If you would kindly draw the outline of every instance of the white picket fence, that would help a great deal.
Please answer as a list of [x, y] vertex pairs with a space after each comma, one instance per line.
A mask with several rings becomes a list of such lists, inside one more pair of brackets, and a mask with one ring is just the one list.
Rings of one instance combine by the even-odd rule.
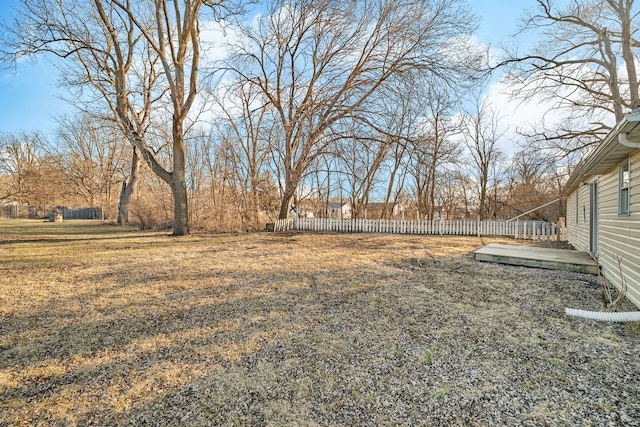
[[561, 227], [554, 223], [538, 221], [474, 220], [396, 220], [362, 219], [308, 218], [291, 218], [276, 221], [274, 231], [286, 231], [291, 230], [327, 232], [415, 234], [434, 235], [485, 236], [509, 236], [517, 239], [540, 240], [554, 240], [567, 241], [566, 227]]

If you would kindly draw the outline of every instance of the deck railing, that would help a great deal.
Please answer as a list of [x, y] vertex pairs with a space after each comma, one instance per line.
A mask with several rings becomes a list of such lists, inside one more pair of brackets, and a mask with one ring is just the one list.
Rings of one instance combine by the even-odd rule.
[[396, 220], [362, 219], [308, 218], [292, 218], [276, 221], [274, 231], [283, 231], [292, 230], [328, 232], [415, 234], [436, 235], [479, 236], [509, 236], [517, 239], [540, 240], [556, 240], [563, 241], [567, 240], [566, 227], [561, 227], [555, 223], [538, 221], [476, 220]]

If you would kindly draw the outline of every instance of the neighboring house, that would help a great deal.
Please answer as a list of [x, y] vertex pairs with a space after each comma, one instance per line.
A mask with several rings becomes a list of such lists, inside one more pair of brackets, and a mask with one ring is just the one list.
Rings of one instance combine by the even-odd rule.
[[351, 218], [351, 203], [329, 203], [327, 207], [327, 213], [330, 218]]
[[590, 252], [599, 262], [602, 268], [602, 274], [617, 287], [621, 288], [620, 262], [629, 300], [640, 307], [640, 110], [636, 109], [624, 117], [611, 131], [594, 151], [573, 172], [563, 190], [563, 194], [567, 197], [567, 213], [566, 222], [571, 245], [578, 250]]

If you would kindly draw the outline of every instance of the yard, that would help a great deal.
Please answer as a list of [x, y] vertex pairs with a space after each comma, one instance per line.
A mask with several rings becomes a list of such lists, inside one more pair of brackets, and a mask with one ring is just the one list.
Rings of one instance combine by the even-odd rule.
[[497, 239], [351, 234], [274, 233], [207, 235], [174, 238], [162, 233], [128, 231], [91, 222], [44, 223], [0, 221], [0, 425], [270, 425], [274, 426], [435, 425], [524, 425], [597, 426], [640, 425], [640, 325], [613, 324], [566, 317], [564, 307], [601, 310], [600, 292], [595, 276], [474, 262], [470, 252], [490, 242], [516, 242]]

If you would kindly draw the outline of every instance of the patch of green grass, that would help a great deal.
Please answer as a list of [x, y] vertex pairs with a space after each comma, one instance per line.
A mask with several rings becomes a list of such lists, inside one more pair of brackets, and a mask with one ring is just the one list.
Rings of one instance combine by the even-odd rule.
[[399, 359], [403, 358], [405, 353], [403, 348], [401, 346], [397, 346], [393, 351], [393, 356], [398, 359]]
[[427, 364], [431, 364], [433, 361], [433, 354], [427, 349], [425, 350], [424, 350], [422, 354], [422, 358], [423, 362]]
[[451, 386], [445, 384], [440, 387], [433, 393], [431, 397], [436, 400], [440, 400], [444, 398], [452, 393], [453, 389]]
[[630, 332], [635, 335], [640, 335], [640, 322], [631, 322], [627, 324]]
[[475, 351], [475, 346], [471, 345], [465, 352], [465, 358], [468, 358], [472, 356]]

